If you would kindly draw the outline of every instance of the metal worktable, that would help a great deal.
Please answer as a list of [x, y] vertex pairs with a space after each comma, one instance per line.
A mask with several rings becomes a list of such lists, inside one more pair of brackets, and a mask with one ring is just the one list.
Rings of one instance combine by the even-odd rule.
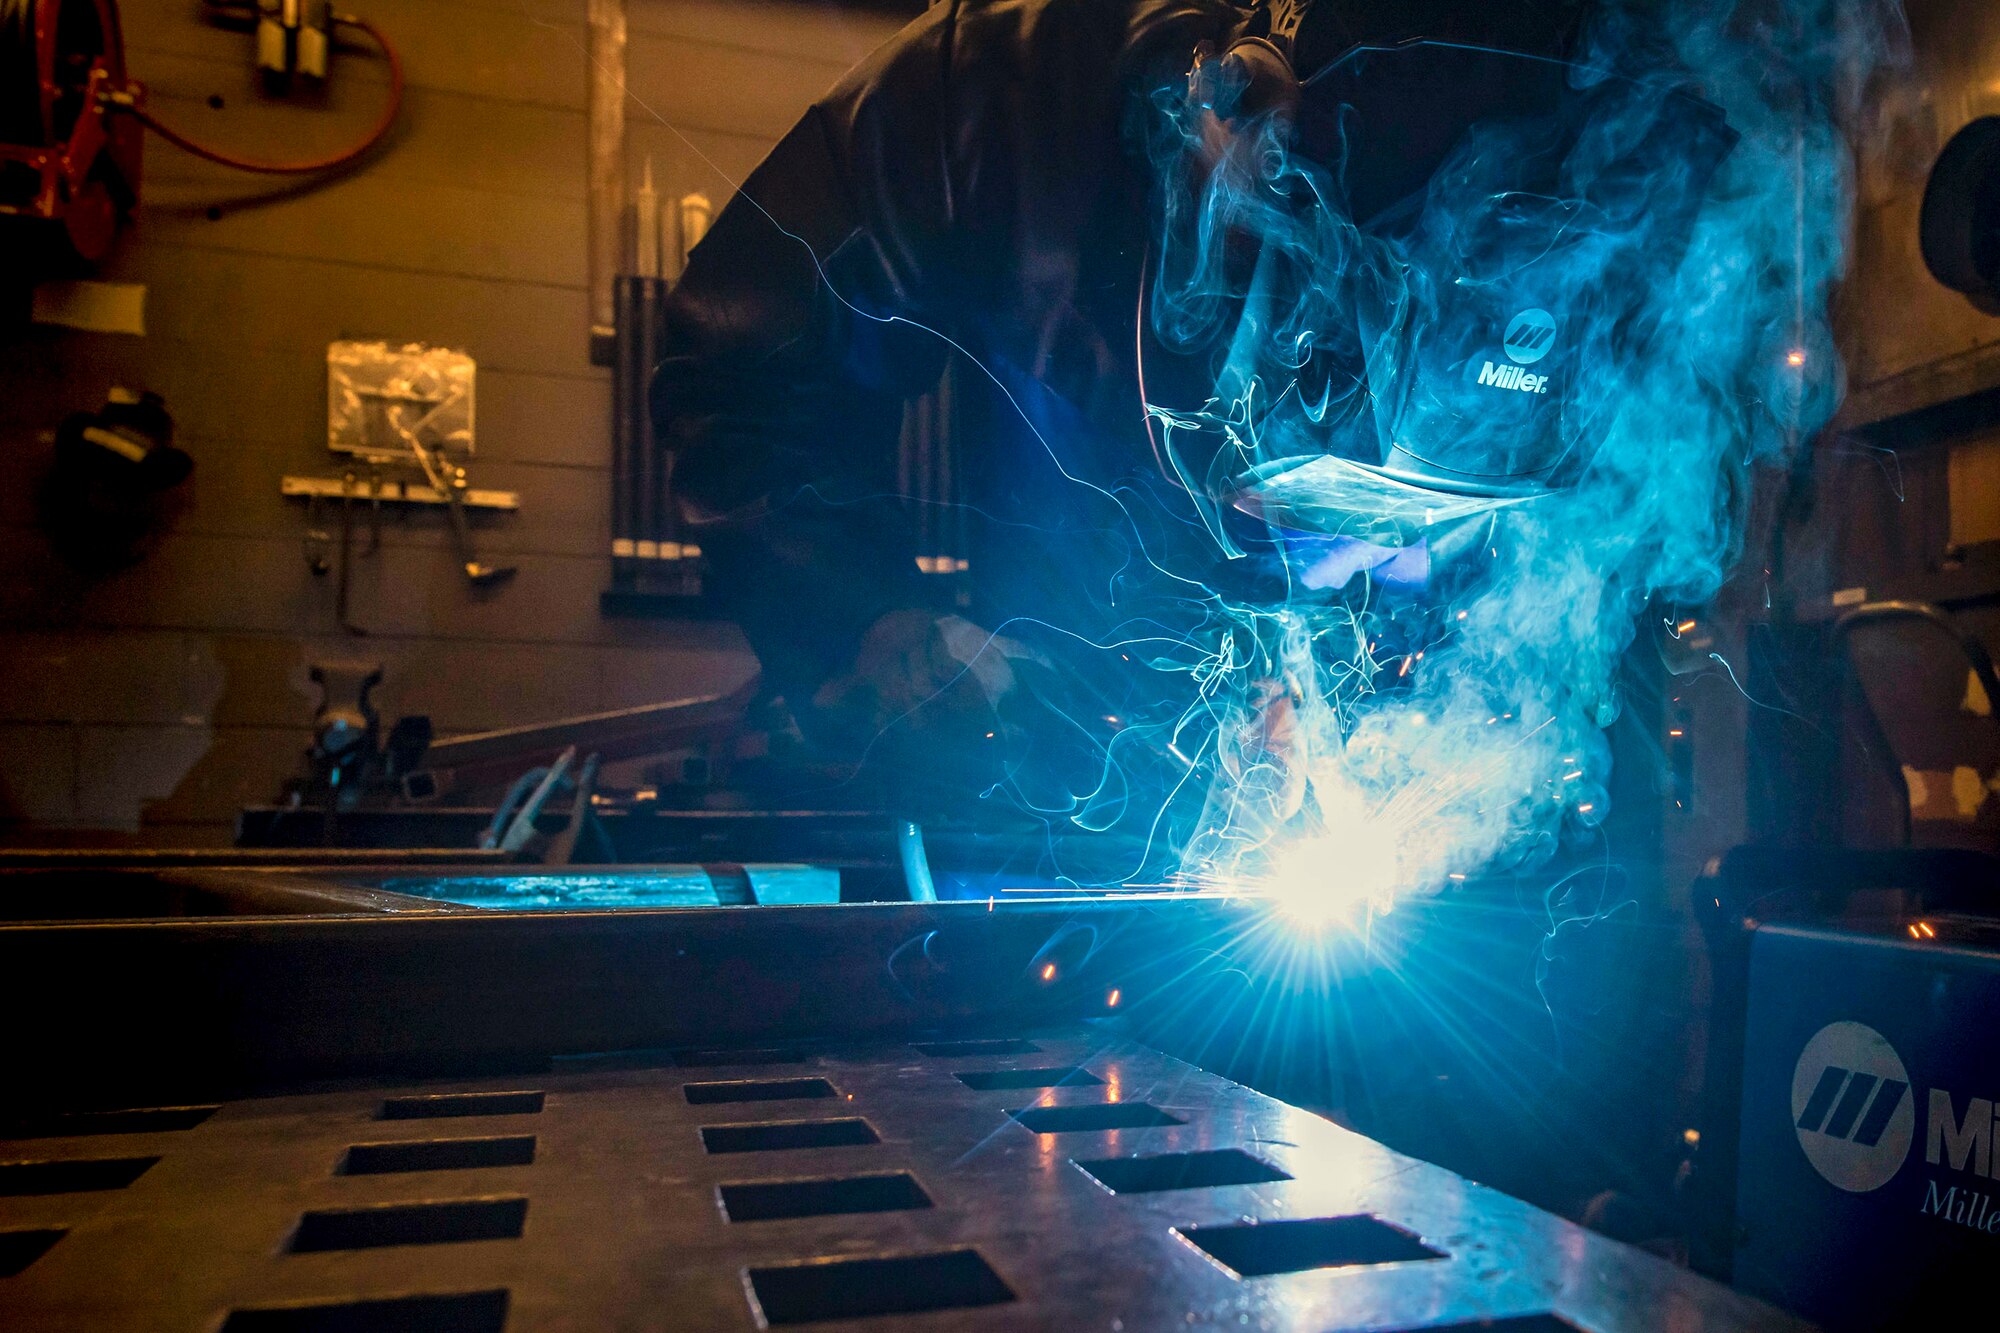
[[[1121, 1013], [1254, 924], [1245, 904], [1161, 899], [529, 913], [395, 911], [365, 887], [351, 908], [251, 915], [0, 926], [0, 997], [17, 1014], [40, 993], [98, 1110], [52, 1091], [58, 1042], [30, 1041], [0, 1127], [0, 1325], [10, 1330], [199, 1331], [742, 1329], [799, 1324], [855, 1329], [1291, 1329], [1714, 1330], [1800, 1327], [1749, 1298], [1132, 1041]], [[454, 1032], [492, 1074], [454, 1079]], [[647, 1037], [673, 1049], [574, 1054]], [[120, 1083], [104, 1063], [142, 1071]]]

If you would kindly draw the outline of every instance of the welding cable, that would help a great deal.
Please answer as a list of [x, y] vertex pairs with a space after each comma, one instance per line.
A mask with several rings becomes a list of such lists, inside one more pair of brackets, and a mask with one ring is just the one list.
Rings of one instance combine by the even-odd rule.
[[390, 79], [388, 100], [377, 122], [360, 141], [347, 149], [327, 157], [304, 161], [274, 162], [245, 158], [200, 144], [161, 122], [127, 95], [114, 94], [113, 106], [130, 114], [161, 137], [185, 151], [223, 166], [252, 173], [289, 175], [325, 173], [349, 165], [373, 150], [387, 135], [400, 112], [404, 96], [404, 72], [399, 52], [375, 24], [358, 16], [337, 13], [330, 16], [333, 23], [363, 30], [376, 43], [388, 63]]

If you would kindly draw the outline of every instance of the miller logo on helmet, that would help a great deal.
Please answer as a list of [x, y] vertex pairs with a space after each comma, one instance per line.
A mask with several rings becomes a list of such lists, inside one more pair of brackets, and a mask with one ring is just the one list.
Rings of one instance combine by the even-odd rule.
[[1520, 365], [1533, 364], [1546, 356], [1555, 341], [1557, 326], [1554, 317], [1544, 309], [1530, 308], [1519, 313], [1511, 320], [1504, 335], [1503, 346], [1508, 357]]

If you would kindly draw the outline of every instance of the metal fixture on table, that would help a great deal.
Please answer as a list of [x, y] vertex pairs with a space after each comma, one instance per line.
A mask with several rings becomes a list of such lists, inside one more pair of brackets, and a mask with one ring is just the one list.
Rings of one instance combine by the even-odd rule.
[[587, 833], [593, 840], [593, 855], [588, 858], [592, 862], [611, 862], [616, 860], [615, 849], [595, 817], [596, 782], [602, 757], [593, 753], [585, 761], [577, 777], [569, 822], [549, 842], [541, 858], [544, 865], [565, 866], [574, 862], [579, 843]]
[[412, 715], [397, 720], [384, 741], [371, 695], [384, 676], [381, 662], [360, 660], [331, 660], [311, 663], [308, 678], [322, 690], [313, 719], [313, 741], [306, 753], [306, 777], [290, 784], [288, 799], [293, 808], [310, 807], [319, 811], [318, 841], [329, 848], [338, 841], [340, 816], [358, 807], [373, 785], [395, 786], [418, 765], [430, 742], [431, 726], [428, 716]]
[[[595, 815], [596, 780], [603, 757], [593, 752], [584, 761], [573, 780], [569, 775], [578, 750], [571, 744], [552, 764], [523, 772], [501, 800], [478, 846], [483, 850], [499, 850], [515, 857], [531, 856], [548, 866], [567, 866], [575, 862], [578, 846], [587, 835], [590, 839], [589, 864], [608, 865], [618, 862], [617, 851]], [[574, 794], [567, 824], [553, 836], [543, 837], [538, 828], [538, 819], [554, 795], [567, 786]]]
[[481, 848], [497, 848], [516, 853], [523, 852], [536, 834], [536, 821], [543, 807], [562, 782], [576, 758], [576, 746], [570, 745], [549, 766], [530, 769], [519, 778], [495, 810], [492, 822], [480, 843]]
[[528, 767], [550, 763], [567, 748], [600, 754], [606, 761], [626, 760], [683, 749], [717, 750], [745, 728], [746, 713], [761, 682], [754, 677], [731, 690], [708, 695], [457, 736], [437, 741], [428, 750], [421, 776], [428, 799], [504, 784]]
[[369, 697], [384, 675], [381, 663], [341, 661], [312, 664], [308, 676], [323, 692], [314, 718], [313, 741], [307, 755], [311, 771], [307, 795], [317, 799], [324, 813], [324, 842], [333, 844], [340, 805], [352, 778], [357, 780], [377, 751], [379, 717]]

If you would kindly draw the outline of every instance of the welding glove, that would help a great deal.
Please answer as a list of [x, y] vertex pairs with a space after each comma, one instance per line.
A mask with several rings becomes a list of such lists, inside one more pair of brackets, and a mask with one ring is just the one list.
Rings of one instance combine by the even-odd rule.
[[1217, 781], [1212, 783], [1199, 822], [1188, 841], [1182, 864], [1199, 865], [1226, 878], [1258, 863], [1286, 826], [1301, 814], [1309, 794], [1309, 753], [1301, 711], [1302, 700], [1294, 684], [1268, 676], [1250, 683], [1243, 698], [1225, 710], [1216, 737]]
[[1307, 744], [1299, 713], [1300, 701], [1296, 685], [1268, 677], [1253, 684], [1247, 706], [1226, 720], [1218, 736], [1218, 761], [1235, 794], [1240, 817], [1273, 831], [1296, 815], [1303, 806], [1308, 789]]
[[891, 731], [948, 742], [982, 740], [997, 729], [1000, 705], [1017, 687], [1013, 662], [1029, 655], [1019, 643], [991, 633], [958, 616], [907, 607], [882, 616], [865, 632], [850, 670], [823, 685], [812, 700], [822, 734], [834, 747], [859, 754]]

